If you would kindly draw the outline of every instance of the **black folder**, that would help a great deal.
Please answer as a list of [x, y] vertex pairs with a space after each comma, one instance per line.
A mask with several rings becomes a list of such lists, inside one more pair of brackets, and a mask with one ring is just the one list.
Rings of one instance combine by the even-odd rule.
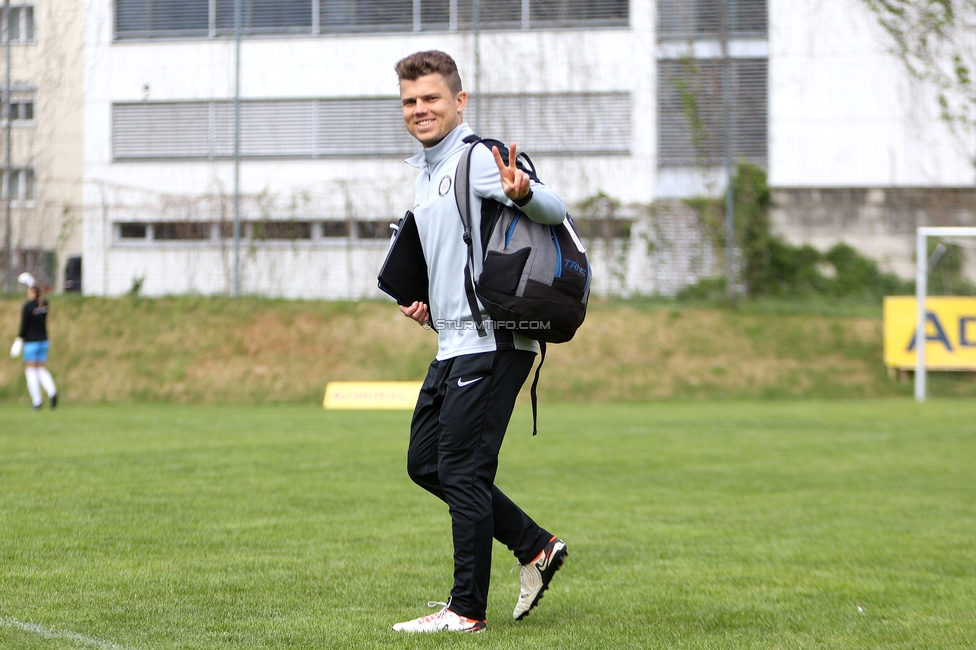
[[429, 305], [429, 283], [428, 270], [420, 240], [415, 218], [409, 210], [399, 222], [396, 234], [378, 276], [378, 287], [396, 300], [399, 305], [408, 306], [418, 301]]

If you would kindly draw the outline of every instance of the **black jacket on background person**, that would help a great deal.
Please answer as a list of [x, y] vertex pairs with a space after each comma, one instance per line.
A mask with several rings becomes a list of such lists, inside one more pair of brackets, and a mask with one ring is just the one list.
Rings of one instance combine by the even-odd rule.
[[46, 318], [48, 311], [48, 305], [46, 301], [36, 299], [26, 302], [23, 307], [20, 330], [18, 336], [26, 342], [33, 342], [46, 341], [48, 338], [46, 328]]

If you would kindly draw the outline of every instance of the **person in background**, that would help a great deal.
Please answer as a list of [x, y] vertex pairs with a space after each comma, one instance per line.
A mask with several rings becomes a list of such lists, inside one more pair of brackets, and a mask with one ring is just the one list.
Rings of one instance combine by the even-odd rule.
[[11, 357], [19, 356], [22, 352], [25, 365], [25, 376], [34, 411], [40, 409], [43, 403], [42, 388], [48, 394], [51, 408], [55, 408], [59, 400], [56, 386], [52, 376], [45, 366], [47, 360], [49, 345], [46, 323], [49, 307], [34, 277], [28, 273], [22, 273], [18, 278], [21, 283], [27, 285], [27, 301], [23, 305], [20, 329], [11, 350]]

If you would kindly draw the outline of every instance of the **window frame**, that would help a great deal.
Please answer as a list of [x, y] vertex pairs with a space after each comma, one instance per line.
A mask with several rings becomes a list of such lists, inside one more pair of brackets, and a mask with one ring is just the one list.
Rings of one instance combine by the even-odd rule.
[[[35, 168], [29, 167], [15, 167], [10, 170], [16, 177], [17, 197], [10, 198], [11, 206], [22, 207], [32, 207], [37, 199], [37, 182]], [[10, 177], [5, 169], [0, 174], [0, 200], [6, 201], [9, 195]]]
[[[19, 127], [29, 127], [36, 126], [37, 122], [36, 101], [36, 88], [32, 86], [17, 85], [10, 88], [11, 97], [9, 102], [3, 95], [3, 89], [0, 89], [0, 126], [6, 126], [9, 115], [10, 108], [14, 106], [22, 107], [26, 106], [30, 106], [32, 115], [28, 118], [18, 116], [12, 119], [12, 126]], [[20, 108], [17, 113], [21, 113]]]
[[[387, 246], [390, 237], [389, 225], [397, 220], [393, 217], [341, 218], [320, 217], [308, 219], [287, 219], [241, 220], [241, 240], [251, 246], [261, 249], [306, 248], [329, 248], [337, 246], [347, 246], [352, 243], [368, 246]], [[112, 222], [113, 245], [125, 247], [223, 247], [232, 236], [233, 221], [164, 221], [137, 218], [130, 220]], [[158, 236], [162, 226], [169, 228], [185, 227], [192, 230], [208, 232], [208, 237], [191, 236], [187, 237]], [[261, 236], [261, 229], [280, 230], [273, 236]], [[284, 230], [298, 231], [299, 236], [290, 238]], [[367, 236], [363, 236], [363, 229], [370, 231]]]
[[[11, 45], [27, 45], [36, 43], [36, 13], [34, 4], [24, 3], [10, 6], [11, 15], [16, 15], [18, 37], [10, 39]], [[0, 18], [0, 29], [2, 33], [0, 37], [0, 44], [6, 44], [6, 38], [10, 33], [7, 16], [3, 14]], [[0, 10], [0, 14], [5, 13]]]

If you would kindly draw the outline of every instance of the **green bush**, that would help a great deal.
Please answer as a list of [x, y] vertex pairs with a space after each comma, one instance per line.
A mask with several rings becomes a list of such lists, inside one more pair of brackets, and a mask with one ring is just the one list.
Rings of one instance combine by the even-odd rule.
[[[733, 182], [736, 244], [740, 252], [740, 277], [747, 296], [753, 298], [789, 296], [794, 297], [821, 296], [879, 301], [886, 295], [912, 293], [913, 282], [902, 280], [892, 273], [882, 273], [875, 262], [863, 256], [847, 244], [839, 243], [824, 254], [809, 245], [796, 247], [771, 233], [768, 213], [771, 201], [765, 169], [744, 161], [738, 164]], [[710, 235], [719, 254], [724, 256], [726, 237], [724, 229], [725, 200], [697, 197], [686, 202], [698, 211], [702, 226]], [[678, 293], [679, 299], [713, 299], [718, 285], [715, 279], [707, 279]], [[945, 271], [953, 286], [960, 287], [966, 282], [961, 279], [961, 248]]]
[[862, 297], [866, 299], [879, 300], [886, 295], [907, 294], [914, 292], [914, 282], [902, 280], [893, 274], [881, 272], [874, 261], [864, 257], [851, 247], [842, 243], [834, 246], [824, 255], [824, 259], [832, 265], [836, 274], [829, 286], [830, 294], [839, 297]]

